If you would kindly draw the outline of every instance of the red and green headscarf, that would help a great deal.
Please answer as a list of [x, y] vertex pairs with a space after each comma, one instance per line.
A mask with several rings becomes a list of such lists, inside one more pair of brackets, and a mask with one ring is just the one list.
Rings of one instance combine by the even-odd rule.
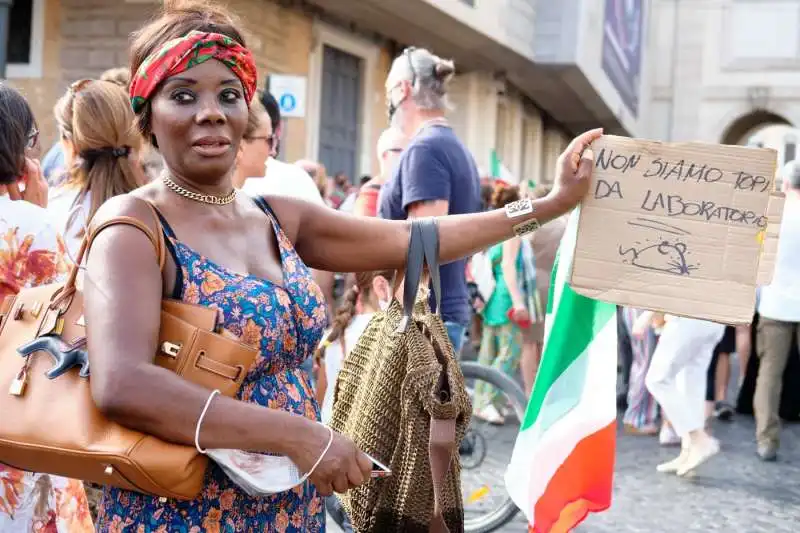
[[242, 82], [246, 100], [249, 105], [256, 92], [257, 82], [257, 70], [251, 52], [233, 39], [221, 34], [207, 32], [193, 31], [185, 36], [168, 41], [146, 58], [132, 78], [129, 91], [133, 111], [138, 114], [147, 102], [155, 93], [159, 85], [166, 79], [212, 59], [218, 60], [227, 66]]

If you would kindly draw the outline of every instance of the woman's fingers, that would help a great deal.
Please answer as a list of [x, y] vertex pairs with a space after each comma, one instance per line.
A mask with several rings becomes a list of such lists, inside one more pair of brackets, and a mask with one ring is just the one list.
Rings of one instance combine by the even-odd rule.
[[594, 141], [603, 135], [603, 128], [597, 128], [583, 133], [573, 139], [563, 153], [564, 159], [564, 164], [569, 165], [569, 169], [573, 172], [577, 171], [584, 152]]
[[342, 494], [346, 492], [350, 487], [347, 473], [338, 473], [333, 481], [332, 485], [335, 492]]
[[16, 201], [22, 200], [23, 198], [22, 194], [19, 189], [18, 182], [13, 182], [6, 186], [10, 199]]
[[586, 148], [588, 149], [584, 150], [579, 163], [576, 175], [578, 179], [587, 179], [591, 176], [594, 165], [594, 151], [590, 148]]
[[320, 481], [314, 483], [314, 485], [321, 496], [325, 497], [333, 495], [333, 490], [331, 483], [327, 482]]

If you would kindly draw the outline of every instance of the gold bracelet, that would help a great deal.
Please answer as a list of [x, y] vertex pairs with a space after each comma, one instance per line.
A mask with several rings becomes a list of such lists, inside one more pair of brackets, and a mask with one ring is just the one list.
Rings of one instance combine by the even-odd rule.
[[531, 219], [513, 226], [513, 230], [515, 234], [519, 237], [526, 235], [535, 231], [539, 229], [540, 225], [537, 219], [531, 217]]

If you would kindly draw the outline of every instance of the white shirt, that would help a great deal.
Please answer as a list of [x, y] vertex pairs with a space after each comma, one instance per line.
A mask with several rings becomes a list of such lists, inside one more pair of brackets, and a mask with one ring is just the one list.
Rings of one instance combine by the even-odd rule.
[[339, 207], [340, 211], [348, 213], [352, 213], [354, 209], [357, 197], [357, 191], [348, 195]]
[[246, 194], [252, 197], [268, 195], [286, 196], [304, 200], [321, 205], [325, 204], [317, 187], [310, 175], [299, 166], [283, 162], [270, 157], [266, 163], [266, 172], [264, 177], [250, 178], [246, 179], [241, 189]]
[[[325, 349], [325, 358], [324, 362], [327, 381], [327, 387], [321, 410], [321, 419], [323, 423], [328, 423], [332, 417], [333, 397], [337, 377], [342, 366], [344, 358], [346, 354], [342, 354], [342, 345], [338, 339]], [[345, 330], [344, 336], [346, 348], [349, 350], [355, 345], [374, 315], [374, 313], [368, 313], [354, 316], [350, 324]], [[323, 339], [327, 338], [330, 329], [323, 334]]]
[[[22, 288], [31, 287], [63, 280], [68, 270], [69, 265], [65, 257], [63, 240], [49, 218], [46, 210], [37, 205], [24, 201], [13, 201], [5, 194], [0, 196], [0, 300], [9, 294], [18, 292]], [[0, 531], [3, 530], [2, 512], [0, 514]]]
[[[75, 202], [80, 191], [77, 187], [60, 186], [49, 189], [47, 211], [55, 228], [64, 238], [70, 257], [74, 258], [79, 250], [87, 223], [87, 217], [91, 207], [91, 192], [87, 193], [81, 204], [81, 208], [75, 208]], [[67, 227], [72, 209], [76, 209], [75, 216], [71, 225]]]
[[760, 315], [768, 319], [790, 322], [800, 322], [800, 197], [793, 191], [789, 191], [785, 201], [779, 236], [778, 249], [775, 264], [775, 268], [771, 284], [761, 288], [758, 309]]

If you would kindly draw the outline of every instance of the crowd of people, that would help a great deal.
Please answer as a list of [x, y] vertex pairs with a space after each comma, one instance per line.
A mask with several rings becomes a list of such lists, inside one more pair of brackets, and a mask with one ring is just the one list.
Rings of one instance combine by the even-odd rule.
[[[293, 164], [279, 160], [282, 121], [274, 97], [258, 89], [255, 62], [233, 15], [213, 2], [175, 0], [131, 37], [131, 66], [72, 83], [54, 107], [59, 137], [43, 159], [38, 124], [23, 94], [0, 83], [0, 296], [64, 279], [89, 228], [103, 225], [82, 267], [85, 321], [92, 328], [87, 340], [92, 361], [91, 390], [97, 410], [108, 419], [158, 438], [188, 445], [261, 451], [288, 456], [310, 479], [294, 489], [267, 497], [251, 497], [211, 462], [203, 490], [194, 501], [176, 501], [104, 485], [98, 499], [87, 497], [88, 484], [46, 473], [24, 472], [0, 464], [0, 531], [311, 531], [324, 531], [326, 496], [358, 486], [369, 478], [373, 462], [349, 440], [317, 422], [329, 416], [330, 398], [321, 367], [335, 380], [336, 366], [368, 318], [392, 297], [388, 280], [405, 264], [411, 217], [439, 215], [443, 288], [442, 311], [454, 347], [459, 350], [471, 317], [464, 257], [514, 235], [514, 220], [505, 210], [480, 213], [480, 184], [474, 159], [445, 121], [447, 85], [454, 73], [454, 64], [421, 49], [409, 49], [393, 65], [385, 86], [392, 126], [378, 141], [379, 176], [362, 178], [357, 188], [341, 172], [330, 178], [321, 163], [304, 159]], [[154, 365], [160, 307], [163, 296], [218, 309], [218, 330], [260, 350], [236, 400], [217, 396]], [[596, 129], [576, 139], [565, 154], [552, 192], [530, 204], [541, 222], [563, 216], [585, 195], [592, 163], [581, 155], [602, 132]], [[144, 229], [163, 233], [168, 254], [162, 271]], [[339, 307], [333, 294], [337, 272], [353, 279]], [[137, 218], [142, 228], [102, 224], [120, 217]]]
[[[800, 164], [791, 161], [780, 173], [785, 199], [775, 270], [771, 283], [758, 289], [752, 325], [728, 326], [630, 308], [619, 308], [618, 313], [618, 340], [624, 387], [618, 403], [625, 409], [623, 421], [627, 433], [635, 435], [657, 435], [662, 446], [681, 445], [682, 451], [676, 459], [657, 466], [659, 471], [683, 475], [719, 451], [721, 445], [710, 433], [709, 419], [730, 421], [737, 410], [756, 415], [756, 453], [764, 462], [777, 460], [780, 441], [780, 414], [795, 421], [800, 414], [796, 390], [792, 390], [798, 378], [797, 347], [800, 340], [800, 288], [799, 283], [800, 263]], [[735, 385], [731, 383], [732, 357], [736, 354], [740, 376]]]
[[[260, 349], [260, 358], [248, 373], [238, 401], [218, 397], [211, 405], [202, 427], [203, 446], [265, 451], [289, 456], [304, 472], [317, 462], [309, 483], [269, 498], [250, 498], [217, 467], [210, 467], [203, 493], [194, 501], [180, 503], [107, 486], [92, 512], [82, 482], [0, 467], [0, 531], [245, 531], [323, 531], [326, 497], [368, 480], [371, 463], [349, 440], [337, 434], [327, 449], [328, 431], [315, 421], [330, 419], [333, 382], [349, 347], [354, 345], [374, 313], [389, 306], [394, 272], [405, 264], [409, 218], [440, 216], [441, 250], [441, 314], [456, 355], [470, 339], [481, 362], [521, 380], [528, 395], [533, 387], [544, 343], [544, 318], [553, 264], [569, 211], [582, 199], [591, 167], [589, 144], [603, 132], [596, 129], [573, 140], [551, 176], [543, 177], [554, 187], [512, 184], [482, 176], [471, 153], [447, 123], [447, 90], [456, 66], [424, 49], [408, 48], [393, 62], [385, 84], [390, 124], [377, 141], [378, 175], [354, 178], [307, 159], [291, 163], [280, 160], [283, 121], [275, 97], [258, 88], [254, 63], [234, 17], [214, 3], [176, 1], [131, 37], [131, 66], [73, 83], [53, 107], [60, 137], [43, 158], [37, 121], [23, 95], [8, 85], [0, 85], [0, 297], [64, 278], [91, 223], [122, 216], [136, 217], [154, 232], [163, 232], [169, 254], [162, 276], [146, 236], [133, 227], [110, 226], [97, 237], [85, 265], [86, 318], [91, 325], [92, 393], [103, 415], [146, 433], [190, 446], [194, 441], [198, 407], [206, 402], [207, 392], [153, 366], [152, 359], [162, 295], [218, 309], [221, 329]], [[707, 430], [707, 417], [731, 418], [733, 408], [725, 401], [731, 354], [749, 356], [749, 331], [627, 308], [620, 309], [620, 353], [627, 380], [625, 426], [630, 433], [659, 436], [663, 444], [683, 444], [680, 458], [658, 467], [660, 471], [687, 473], [718, 451], [719, 445]], [[788, 197], [778, 265], [772, 286], [761, 291], [757, 351], [761, 362], [755, 401], [760, 457], [771, 461], [777, 454], [781, 378], [800, 317], [800, 300], [793, 299], [800, 244], [800, 170], [787, 177]], [[515, 236], [504, 208], [528, 198], [542, 227], [532, 234]], [[473, 415], [492, 424], [504, 424], [508, 413], [492, 389], [476, 390]], [[202, 48], [211, 60], [190, 59]]]

